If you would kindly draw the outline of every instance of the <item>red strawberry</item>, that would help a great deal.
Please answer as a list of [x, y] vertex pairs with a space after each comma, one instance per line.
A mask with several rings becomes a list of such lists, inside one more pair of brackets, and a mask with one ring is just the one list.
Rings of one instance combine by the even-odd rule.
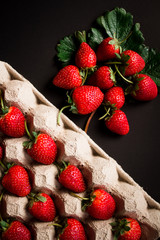
[[30, 140], [23, 143], [24, 148], [28, 149], [27, 150], [27, 153], [36, 161], [41, 163], [44, 164], [48, 165], [54, 162], [57, 154], [57, 148], [56, 144], [52, 138], [47, 134], [43, 133], [40, 133], [32, 132], [33, 136], [32, 137], [29, 133]]
[[5, 229], [2, 234], [2, 240], [31, 240], [31, 234], [27, 227], [19, 221], [14, 221], [9, 224], [9, 223], [2, 220], [1, 219], [0, 224], [3, 230], [4, 229]]
[[113, 73], [112, 69], [107, 66], [103, 66], [98, 69], [98, 70], [94, 72], [88, 80], [88, 84], [91, 85], [99, 87], [101, 89], [106, 90], [110, 88], [114, 85], [115, 79], [115, 77]]
[[122, 53], [121, 55], [122, 59], [126, 57], [127, 56], [129, 56], [129, 58], [126, 63], [127, 65], [126, 67], [125, 65], [124, 72], [124, 76], [130, 76], [140, 72], [141, 71], [142, 71], [145, 66], [145, 62], [141, 56], [137, 53], [131, 50], [127, 50], [123, 52]]
[[107, 192], [101, 189], [96, 189], [90, 194], [89, 198], [89, 202], [86, 202], [86, 200], [83, 200], [83, 205], [82, 210], [86, 210], [87, 213], [91, 216], [97, 219], [106, 220], [112, 217], [115, 211], [115, 209], [116, 205], [114, 200], [112, 196]]
[[55, 206], [53, 201], [51, 197], [47, 194], [43, 193], [39, 193], [37, 194], [31, 193], [29, 196], [30, 200], [31, 199], [29, 203], [29, 207], [28, 209], [30, 214], [36, 218], [37, 219], [41, 221], [47, 222], [51, 221], [55, 218], [56, 212]]
[[61, 69], [58, 73], [54, 78], [53, 80], [53, 84], [58, 87], [66, 89], [72, 89], [81, 85], [82, 83], [82, 78], [80, 74], [79, 70], [76, 66], [72, 65], [68, 65]]
[[157, 86], [155, 82], [147, 75], [144, 74], [140, 74], [137, 76], [137, 80], [140, 80], [137, 83], [137, 88], [138, 86], [137, 90], [133, 91], [133, 93], [131, 93], [132, 97], [136, 99], [136, 100], [145, 101], [153, 100], [157, 96], [158, 92]]
[[99, 45], [96, 53], [97, 57], [97, 60], [100, 61], [104, 61], [115, 58], [116, 56], [115, 52], [116, 53], [120, 54], [120, 47], [118, 43], [118, 40], [110, 37], [109, 37], [105, 39], [99, 44], [101, 45]]
[[113, 114], [110, 118], [105, 120], [106, 127], [111, 131], [117, 134], [122, 135], [126, 135], [129, 131], [129, 126], [127, 118], [124, 112], [118, 109], [119, 110], [115, 110]]
[[111, 223], [113, 234], [114, 232], [114, 239], [117, 240], [140, 240], [141, 236], [141, 229], [139, 224], [135, 219], [129, 218], [122, 218], [124, 219], [120, 219], [113, 223]]
[[21, 111], [17, 108], [13, 106], [9, 107], [2, 108], [2, 114], [3, 114], [0, 118], [0, 130], [5, 134], [11, 137], [22, 137], [25, 133], [25, 118]]
[[96, 59], [97, 61], [96, 55], [92, 48], [85, 42], [82, 42], [80, 45], [80, 46], [76, 54], [75, 59], [76, 66], [78, 66], [80, 68], [90, 68], [95, 66], [96, 64]]
[[103, 100], [104, 96], [104, 95], [98, 87], [97, 87], [86, 85], [78, 87], [73, 91], [72, 98], [72, 99], [76, 107], [78, 113], [83, 114], [88, 114], [92, 112], [98, 108], [101, 104]]
[[62, 168], [61, 172], [58, 179], [61, 184], [66, 188], [74, 192], [80, 193], [86, 190], [86, 188], [82, 173], [81, 172], [76, 166], [68, 164], [68, 166], [64, 161], [64, 164], [65, 168]]
[[10, 167], [8, 171], [4, 177], [3, 176], [2, 183], [3, 187], [9, 191], [9, 192], [17, 195], [22, 197], [28, 195], [30, 193], [31, 187], [29, 181], [29, 177], [27, 172], [23, 167], [18, 165], [13, 165], [15, 166]]
[[113, 87], [108, 90], [105, 94], [104, 97], [104, 101], [105, 103], [109, 103], [111, 105], [115, 105], [113, 106], [117, 108], [118, 109], [119, 109], [124, 105], [125, 101], [125, 97], [124, 92], [122, 88], [122, 87], [115, 86], [117, 87]]
[[66, 224], [65, 228], [63, 229], [61, 234], [60, 234], [58, 239], [61, 240], [87, 240], [87, 237], [86, 237], [84, 228], [80, 221], [77, 220], [73, 218], [68, 218]]

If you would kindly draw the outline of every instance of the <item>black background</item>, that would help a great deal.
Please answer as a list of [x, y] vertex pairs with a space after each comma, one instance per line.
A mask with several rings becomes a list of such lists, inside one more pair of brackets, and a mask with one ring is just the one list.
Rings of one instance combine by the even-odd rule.
[[[102, 0], [96, 1], [92, 0], [70, 1], [34, 1], [30, 2], [20, 1], [7, 2], [1, 7], [0, 16], [0, 60], [7, 62], [32, 83], [49, 100], [60, 109], [65, 103], [65, 92], [56, 88], [52, 84], [53, 77], [57, 72], [57, 68], [55, 60], [56, 51], [55, 48], [58, 41], [67, 35], [67, 36], [78, 30], [88, 30], [95, 19], [106, 11], [111, 10], [116, 7], [123, 7], [134, 16], [134, 23], [139, 22], [141, 25], [141, 30], [145, 38], [146, 45], [160, 50], [159, 16], [160, 2], [159, 0], [132, 1], [126, 0], [121, 1], [117, 0]], [[160, 186], [160, 182], [159, 178], [160, 172], [160, 159], [159, 155], [160, 143], [159, 137], [160, 129], [160, 95], [155, 100], [145, 103], [131, 102], [126, 104], [123, 108], [128, 118], [130, 126], [130, 131], [128, 135], [124, 136], [118, 136], [111, 133], [105, 128], [103, 121], [98, 121], [98, 112], [93, 118], [88, 131], [89, 136], [105, 151], [119, 163], [125, 171], [151, 195], [156, 201], [160, 202], [160, 196], [159, 192]], [[88, 116], [73, 115], [66, 109], [65, 114], [76, 123], [79, 127], [84, 128]]]

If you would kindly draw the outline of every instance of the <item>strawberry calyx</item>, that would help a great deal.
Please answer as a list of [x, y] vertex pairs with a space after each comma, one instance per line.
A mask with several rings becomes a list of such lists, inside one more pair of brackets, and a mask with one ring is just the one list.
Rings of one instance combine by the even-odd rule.
[[61, 161], [61, 164], [56, 164], [56, 167], [57, 165], [59, 172], [59, 176], [70, 164], [70, 163], [65, 161]]
[[94, 192], [94, 190], [90, 191], [92, 192], [88, 192], [85, 198], [82, 198], [82, 211], [86, 211], [86, 208], [92, 205], [93, 202], [96, 197], [97, 196], [93, 194]]
[[2, 90], [0, 90], [0, 97], [1, 111], [0, 116], [2, 117], [3, 116], [9, 112], [9, 108], [11, 107], [6, 106], [4, 103], [2, 95]]
[[119, 219], [114, 222], [110, 223], [110, 224], [112, 227], [112, 231], [114, 234], [114, 238], [112, 239], [117, 240], [118, 240], [118, 238], [126, 232], [128, 232], [131, 228], [129, 226], [130, 221], [126, 221], [128, 220], [124, 218], [125, 219]]
[[80, 42], [78, 43], [86, 42], [86, 31], [84, 30], [82, 31], [76, 31], [75, 34], [76, 39]]
[[120, 47], [121, 42], [119, 42], [119, 40], [114, 36], [108, 43], [108, 44], [113, 45], [114, 45], [115, 49], [116, 50], [120, 48], [120, 52], [121, 50], [121, 45]]
[[9, 220], [5, 221], [1, 218], [0, 223], [0, 231], [4, 232], [10, 227]]
[[56, 236], [58, 240], [60, 236], [62, 234], [63, 234], [65, 229], [68, 225], [67, 221], [68, 219], [69, 218], [64, 218], [57, 216], [56, 218], [55, 216], [54, 223], [53, 221], [50, 225], [49, 223], [49, 226], [54, 226], [56, 230]]
[[7, 174], [10, 168], [14, 166], [14, 163], [3, 163], [1, 159], [0, 164], [0, 165], [3, 169], [4, 170], [4, 174]]
[[30, 133], [27, 126], [27, 122], [25, 120], [25, 129], [28, 136], [30, 140], [28, 141], [24, 141], [23, 143], [23, 147], [26, 149], [31, 149], [34, 143], [35, 144], [37, 141], [38, 135], [41, 133], [39, 132], [32, 131], [32, 134]]
[[61, 108], [61, 109], [58, 114], [57, 120], [57, 124], [60, 125], [60, 120], [61, 114], [65, 109], [70, 108], [69, 110], [73, 113], [76, 114], [78, 114], [78, 111], [76, 106], [71, 97], [68, 93], [69, 92], [66, 93], [67, 97], [67, 101], [69, 105], [67, 105]]
[[31, 192], [31, 193], [27, 195], [27, 196], [30, 201], [29, 202], [29, 207], [31, 208], [33, 206], [34, 202], [39, 202], [39, 201], [44, 203], [45, 202], [47, 201], [46, 197], [42, 196], [41, 193], [35, 193]]
[[132, 80], [133, 84], [130, 84], [125, 90], [125, 95], [131, 94], [136, 95], [136, 91], [140, 88], [139, 87], [138, 85], [140, 81], [144, 79], [144, 77], [139, 77], [138, 73], [137, 75], [136, 73], [132, 78]]
[[116, 109], [117, 111], [117, 106], [116, 108], [115, 104], [111, 104], [108, 100], [108, 102], [103, 103], [105, 111], [105, 113], [101, 118], [100, 116], [99, 120], [105, 119], [103, 120], [109, 120], [113, 115], [115, 111]]

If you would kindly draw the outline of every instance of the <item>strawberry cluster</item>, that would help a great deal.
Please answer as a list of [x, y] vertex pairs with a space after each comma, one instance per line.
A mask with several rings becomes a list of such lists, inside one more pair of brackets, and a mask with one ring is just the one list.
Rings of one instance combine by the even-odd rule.
[[[2, 109], [5, 108], [6, 110], [0, 118], [0, 129], [4, 136], [18, 138], [27, 135], [29, 139], [23, 143], [24, 148], [33, 160], [41, 164], [49, 165], [54, 163], [59, 168], [59, 174], [57, 178], [60, 184], [69, 191], [71, 195], [81, 199], [82, 203], [82, 211], [85, 211], [91, 217], [98, 220], [106, 220], [111, 218], [115, 214], [116, 208], [116, 202], [113, 196], [105, 190], [100, 188], [95, 188], [87, 194], [84, 199], [75, 193], [88, 192], [87, 184], [82, 173], [78, 167], [63, 161], [56, 161], [57, 155], [57, 147], [56, 143], [48, 134], [42, 133], [38, 133], [34, 131], [32, 133], [28, 130], [26, 117], [23, 114], [18, 108], [13, 106], [9, 107], [5, 107], [1, 96]], [[58, 217], [56, 206], [52, 197], [44, 192], [34, 192], [29, 174], [27, 170], [23, 166], [15, 164], [8, 164], [4, 163], [4, 150], [2, 146], [0, 146], [0, 164], [3, 169], [4, 174], [1, 181], [4, 190], [9, 192], [11, 194], [21, 197], [27, 196], [29, 202], [26, 207], [29, 213], [36, 219], [43, 222], [53, 222], [53, 225], [57, 226], [60, 231], [57, 231], [58, 235], [58, 239], [63, 240], [71, 239], [72, 240], [87, 240], [87, 236], [83, 224], [78, 220], [72, 217], [64, 218], [61, 216]], [[2, 239], [5, 240], [23, 239], [30, 240], [32, 239], [30, 230], [26, 225], [18, 220], [9, 221], [11, 220], [4, 221], [0, 215], [0, 231], [2, 231]], [[113, 233], [115, 233], [115, 239], [125, 239], [129, 236], [131, 240], [136, 240], [140, 239], [141, 233], [141, 229], [139, 224], [136, 220], [129, 218], [124, 218], [111, 224], [113, 228]], [[3, 194], [1, 194], [0, 201], [3, 198]]]
[[129, 95], [133, 98], [139, 101], [148, 101], [152, 100], [157, 96], [158, 92], [157, 86], [150, 76], [141, 73], [145, 66], [145, 61], [138, 53], [132, 50], [123, 50], [120, 44], [116, 38], [107, 37], [100, 43], [95, 52], [85, 40], [81, 42], [78, 49], [75, 54], [74, 65], [68, 65], [62, 68], [54, 78], [53, 80], [53, 84], [58, 87], [63, 88], [69, 91], [70, 89], [70, 96], [68, 93], [68, 101], [69, 105], [65, 106], [62, 110], [67, 107], [70, 107], [70, 109], [73, 113], [86, 114], [92, 113], [97, 110], [101, 106], [103, 106], [105, 112], [104, 116], [99, 118], [105, 120], [105, 124], [108, 129], [113, 132], [120, 135], [126, 135], [129, 131], [129, 125], [126, 114], [121, 110], [126, 100], [126, 95]]

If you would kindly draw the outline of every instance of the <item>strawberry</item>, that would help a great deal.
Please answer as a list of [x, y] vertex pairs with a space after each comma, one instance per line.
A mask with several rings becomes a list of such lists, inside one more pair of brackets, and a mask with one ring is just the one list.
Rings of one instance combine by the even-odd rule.
[[101, 89], [106, 90], [110, 88], [114, 85], [115, 79], [115, 77], [111, 68], [107, 66], [103, 66], [98, 69], [98, 70], [94, 72], [88, 80], [87, 83], [90, 85], [96, 86], [100, 88]]
[[24, 167], [17, 165], [13, 165], [15, 166], [10, 167], [8, 171], [4, 176], [2, 179], [2, 183], [3, 187], [9, 191], [9, 192], [17, 195], [22, 197], [28, 195], [30, 192], [31, 188], [29, 180], [29, 177], [27, 172]]
[[55, 77], [54, 76], [53, 83], [54, 85], [61, 88], [67, 89], [69, 90], [79, 86], [82, 84], [82, 77], [81, 77], [79, 69], [76, 66], [72, 65], [68, 65], [61, 69]]
[[110, 105], [115, 105], [113, 106], [117, 108], [118, 109], [119, 109], [124, 105], [125, 101], [125, 97], [124, 92], [122, 87], [119, 87], [118, 86], [110, 88], [105, 94], [104, 97], [104, 102]]
[[137, 53], [135, 51], [129, 50], [125, 50], [127, 51], [122, 52], [121, 57], [123, 62], [123, 59], [126, 59], [126, 56], [130, 58], [125, 62], [125, 66], [122, 69], [122, 71], [125, 77], [126, 76], [130, 76], [138, 73], [143, 70], [143, 69], [145, 66], [145, 62], [141, 56]]
[[115, 201], [111, 195], [107, 192], [102, 189], [95, 189], [89, 196], [89, 200], [85, 200], [85, 198], [82, 203], [82, 208], [83, 212], [85, 210], [88, 214], [94, 218], [104, 220], [106, 220], [112, 217], [115, 211], [115, 207], [116, 207]]
[[104, 95], [99, 88], [94, 86], [85, 85], [83, 86], [78, 87], [73, 91], [72, 98], [72, 99], [76, 108], [76, 112], [82, 114], [88, 114], [92, 112], [98, 108], [101, 104], [103, 100], [104, 96]]
[[67, 220], [66, 218], [66, 223], [64, 228], [60, 234], [58, 239], [61, 240], [87, 240], [87, 239], [84, 228], [80, 221], [79, 221], [76, 219], [72, 218], [68, 218]]
[[129, 126], [127, 118], [125, 113], [122, 111], [118, 109], [114, 111], [113, 115], [105, 120], [106, 127], [111, 131], [117, 134], [122, 135], [126, 135], [129, 131]]
[[28, 206], [29, 213], [37, 219], [41, 221], [47, 222], [51, 221], [55, 218], [56, 212], [55, 206], [53, 201], [51, 197], [48, 194], [44, 193], [40, 193], [36, 194], [32, 193], [29, 195], [29, 199], [32, 199], [29, 202], [29, 208]]
[[137, 83], [136, 88], [131, 94], [134, 99], [141, 101], [147, 101], [152, 100], [157, 97], [158, 91], [157, 86], [155, 82], [147, 75], [143, 74], [139, 74], [137, 77]]
[[6, 135], [12, 137], [19, 138], [17, 137], [22, 137], [25, 133], [25, 118], [22, 112], [17, 108], [13, 106], [9, 107], [5, 107], [7, 106], [1, 108], [2, 114], [0, 118], [0, 130]]
[[97, 61], [104, 61], [115, 58], [116, 56], [115, 52], [116, 53], [120, 54], [120, 47], [118, 43], [118, 40], [114, 38], [108, 37], [109, 38], [105, 38], [99, 45], [96, 53], [97, 57]]
[[66, 188], [74, 192], [80, 193], [86, 190], [86, 188], [82, 173], [81, 172], [76, 166], [68, 164], [64, 162], [63, 161], [64, 166], [65, 167], [61, 168], [61, 171], [58, 178], [59, 182]]
[[2, 220], [0, 221], [0, 225], [1, 227], [3, 232], [2, 235], [2, 240], [31, 240], [31, 234], [27, 227], [19, 221], [16, 220], [12, 222], [9, 225], [9, 223]]
[[31, 136], [26, 126], [27, 133], [30, 139], [29, 141], [25, 141], [23, 144], [24, 148], [27, 149], [27, 153], [36, 161], [43, 164], [48, 165], [54, 162], [56, 158], [57, 152], [57, 148], [56, 144], [52, 138], [47, 134], [43, 133], [37, 133], [33, 131]]
[[131, 218], [122, 218], [124, 219], [120, 219], [116, 220], [116, 222], [111, 223], [113, 234], [114, 232], [114, 239], [117, 240], [139, 240], [141, 237], [141, 228], [139, 224], [135, 219]]
[[76, 51], [75, 62], [77, 67], [82, 68], [90, 68], [95, 67], [96, 63], [97, 60], [96, 55], [92, 48], [85, 42], [82, 42], [80, 45], [80, 46], [77, 52]]

